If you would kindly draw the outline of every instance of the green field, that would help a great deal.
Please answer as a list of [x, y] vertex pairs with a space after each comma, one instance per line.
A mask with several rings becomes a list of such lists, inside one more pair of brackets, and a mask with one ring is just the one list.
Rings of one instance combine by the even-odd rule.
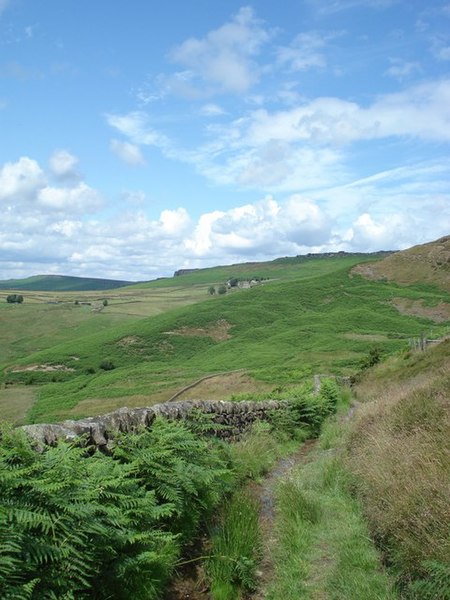
[[[35, 399], [25, 418], [29, 422], [53, 421], [98, 414], [123, 406], [143, 406], [166, 400], [186, 386], [207, 375], [244, 369], [250, 379], [275, 387], [295, 384], [317, 372], [350, 375], [358, 370], [361, 360], [376, 343], [385, 354], [406, 348], [410, 339], [424, 335], [436, 337], [448, 332], [447, 322], [436, 323], [427, 315], [400, 313], [393, 303], [401, 298], [404, 306], [413, 303], [430, 308], [450, 299], [449, 295], [432, 286], [399, 286], [394, 283], [370, 281], [350, 273], [351, 267], [367, 257], [363, 255], [302, 260], [288, 259], [243, 267], [241, 274], [235, 267], [208, 269], [169, 279], [159, 280], [145, 287], [134, 286], [113, 291], [101, 296], [89, 292], [78, 300], [94, 302], [91, 306], [75, 305], [73, 295], [67, 304], [45, 305], [27, 296], [23, 305], [2, 305], [0, 312], [0, 328], [6, 331], [5, 359], [3, 363], [3, 381], [8, 390], [13, 386], [34, 386]], [[251, 289], [233, 290], [225, 296], [208, 297], [207, 284], [224, 282], [230, 276], [245, 277], [265, 277], [263, 283]], [[222, 398], [229, 398], [236, 390], [224, 377]], [[101, 305], [102, 298], [108, 298], [108, 306], [97, 311], [94, 303]]]

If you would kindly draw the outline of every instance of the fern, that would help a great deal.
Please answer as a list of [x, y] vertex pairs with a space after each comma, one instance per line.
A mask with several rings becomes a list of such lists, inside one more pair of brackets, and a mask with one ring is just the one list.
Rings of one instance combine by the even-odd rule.
[[425, 574], [421, 579], [411, 583], [408, 587], [408, 591], [411, 598], [415, 600], [450, 600], [450, 565], [435, 561], [426, 561], [423, 565], [425, 570]]
[[107, 456], [97, 452], [87, 455], [85, 450], [63, 443], [38, 455], [24, 435], [5, 426], [0, 427], [0, 584], [2, 599], [33, 600], [141, 599], [154, 600], [159, 598], [179, 556], [181, 542], [193, 532], [203, 513], [212, 510], [228, 487], [229, 472], [218, 445], [200, 438], [182, 424], [157, 419], [151, 431], [120, 438], [113, 456]]

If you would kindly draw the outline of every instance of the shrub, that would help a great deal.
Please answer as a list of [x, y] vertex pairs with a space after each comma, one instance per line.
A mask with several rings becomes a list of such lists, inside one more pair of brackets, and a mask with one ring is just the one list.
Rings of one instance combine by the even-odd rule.
[[226, 294], [227, 290], [226, 286], [223, 284], [222, 284], [218, 287], [217, 292], [219, 295], [223, 295]]
[[18, 294], [9, 294], [6, 299], [7, 303], [16, 303], [20, 304], [23, 303], [23, 296]]
[[103, 359], [99, 365], [99, 368], [103, 370], [108, 371], [115, 369], [115, 366], [112, 360], [108, 359]]

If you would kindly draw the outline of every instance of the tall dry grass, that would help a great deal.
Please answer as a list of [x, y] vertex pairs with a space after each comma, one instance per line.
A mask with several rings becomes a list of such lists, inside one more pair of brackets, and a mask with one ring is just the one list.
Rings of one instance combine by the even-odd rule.
[[[382, 549], [387, 561], [393, 568], [406, 595], [412, 597], [444, 599], [450, 597], [450, 359], [447, 348], [440, 348], [420, 358], [415, 356], [401, 363], [392, 371], [382, 366], [379, 372], [360, 383], [356, 391], [359, 399], [371, 398], [370, 402], [362, 405], [349, 437], [347, 447], [347, 463], [354, 477], [355, 490], [361, 501], [373, 535]], [[418, 596], [414, 591], [418, 580], [428, 582]], [[383, 369], [390, 376], [383, 377]]]

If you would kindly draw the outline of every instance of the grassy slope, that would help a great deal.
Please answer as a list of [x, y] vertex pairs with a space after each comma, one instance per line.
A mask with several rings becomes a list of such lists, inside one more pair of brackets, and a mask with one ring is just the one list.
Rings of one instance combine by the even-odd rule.
[[[445, 325], [435, 325], [428, 320], [400, 314], [389, 302], [392, 297], [424, 298], [431, 304], [439, 302], [446, 295], [431, 288], [415, 289], [371, 282], [359, 277], [348, 277], [348, 269], [340, 269], [333, 273], [289, 282], [271, 283], [154, 317], [115, 328], [114, 332], [108, 331], [56, 346], [18, 362], [25, 364], [46, 363], [62, 363], [74, 369], [74, 373], [32, 374], [33, 380], [70, 379], [40, 388], [39, 398], [30, 414], [31, 421], [54, 420], [86, 414], [78, 403], [88, 401], [91, 414], [104, 412], [105, 400], [108, 410], [115, 406], [148, 404], [161, 399], [161, 393], [173, 391], [205, 374], [242, 368], [250, 369], [254, 376], [275, 384], [299, 381], [313, 370], [347, 374], [353, 372], [376, 338], [384, 351], [391, 352], [406, 346], [407, 339], [433, 328], [433, 336], [446, 331]], [[205, 328], [222, 319], [231, 324], [231, 338], [220, 342], [204, 336], [167, 335], [184, 327]], [[116, 368], [108, 373], [97, 369], [102, 359], [110, 359]], [[26, 379], [30, 374], [10, 374], [9, 379]], [[92, 374], [85, 374], [88, 368], [97, 370]]]
[[415, 283], [425, 283], [437, 285], [446, 291], [450, 291], [450, 235], [429, 243], [416, 246], [401, 252], [396, 253], [377, 263], [355, 268], [361, 273], [372, 279], [381, 279], [394, 280], [400, 283], [408, 285]]
[[56, 291], [72, 291], [76, 290], [81, 291], [104, 290], [108, 290], [128, 285], [132, 283], [128, 281], [78, 277], [54, 275], [38, 275], [23, 279], [13, 279], [0, 281], [0, 290]]
[[426, 600], [434, 598], [445, 600], [450, 599], [450, 541], [448, 537], [450, 480], [450, 405], [448, 392], [450, 384], [450, 339], [422, 353], [405, 353], [392, 358], [373, 369], [363, 378], [356, 390], [359, 400], [366, 402], [360, 409], [348, 443], [348, 467], [354, 477], [354, 488], [361, 502], [373, 536], [378, 542], [405, 593], [405, 597]]

